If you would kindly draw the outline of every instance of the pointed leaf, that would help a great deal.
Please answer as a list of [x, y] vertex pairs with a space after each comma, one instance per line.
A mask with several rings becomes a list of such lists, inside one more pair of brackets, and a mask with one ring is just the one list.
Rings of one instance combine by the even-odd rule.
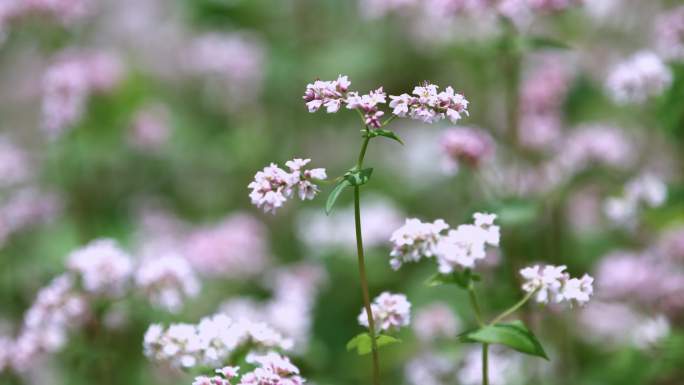
[[392, 139], [398, 142], [403, 145], [404, 145], [404, 143], [400, 137], [394, 132], [390, 130], [384, 129], [377, 129], [370, 132], [370, 135], [373, 137], [377, 136], [381, 136]]
[[466, 335], [467, 339], [490, 344], [499, 344], [507, 346], [522, 353], [543, 358], [547, 360], [549, 359], [546, 353], [540, 343], [531, 331], [529, 331], [521, 321], [515, 321], [510, 323], [501, 323], [493, 325], [487, 325]]
[[403, 342], [399, 339], [388, 335], [381, 334], [376, 337], [377, 346], [380, 347], [388, 345]]
[[357, 354], [362, 355], [369, 354], [372, 350], [372, 344], [370, 335], [366, 331], [354, 337], [347, 343], [346, 347], [348, 351], [356, 349], [357, 350]]
[[347, 179], [342, 179], [334, 186], [327, 198], [325, 207], [325, 211], [328, 216], [331, 213], [335, 203], [342, 191], [347, 187], [352, 186]]

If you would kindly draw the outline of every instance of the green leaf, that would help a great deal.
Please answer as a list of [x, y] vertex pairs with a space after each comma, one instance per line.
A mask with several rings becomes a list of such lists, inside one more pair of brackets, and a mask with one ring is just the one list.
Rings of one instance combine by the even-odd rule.
[[400, 137], [394, 132], [390, 130], [384, 129], [377, 129], [369, 132], [369, 136], [372, 137], [381, 136], [392, 139], [398, 142], [403, 145], [404, 145], [404, 143]]
[[547, 360], [549, 359], [546, 353], [540, 343], [531, 331], [529, 331], [521, 321], [514, 321], [509, 323], [501, 323], [493, 325], [488, 325], [469, 333], [461, 338], [464, 342], [469, 342], [474, 341], [491, 344], [499, 344], [507, 346], [522, 353], [543, 358]]
[[325, 207], [325, 211], [328, 216], [331, 213], [334, 205], [339, 196], [344, 189], [345, 188], [351, 186], [350, 182], [346, 179], [342, 179], [335, 185], [328, 196]]
[[[358, 355], [364, 355], [368, 354], [372, 352], [372, 347], [371, 336], [366, 332], [359, 334], [351, 339], [347, 344], [346, 347], [348, 351], [356, 350]], [[401, 343], [401, 340], [394, 337], [388, 335], [380, 334], [375, 337], [378, 348], [389, 345], [397, 343]]]
[[465, 289], [470, 285], [471, 281], [480, 281], [481, 279], [480, 275], [474, 274], [470, 269], [466, 269], [463, 271], [458, 271], [447, 274], [437, 273], [430, 277], [425, 283], [429, 286], [438, 286], [446, 284], [454, 284], [459, 286]]
[[352, 350], [356, 349], [359, 355], [364, 355], [370, 353], [372, 350], [372, 343], [370, 335], [366, 331], [354, 337], [347, 343], [346, 347], [348, 351], [352, 351]]
[[380, 347], [397, 343], [403, 342], [399, 339], [388, 335], [381, 334], [376, 337], [377, 346]]
[[371, 167], [366, 169], [349, 171], [349, 172], [345, 174], [344, 178], [348, 181], [350, 185], [355, 186], [359, 186], [365, 184], [369, 181], [373, 171]]

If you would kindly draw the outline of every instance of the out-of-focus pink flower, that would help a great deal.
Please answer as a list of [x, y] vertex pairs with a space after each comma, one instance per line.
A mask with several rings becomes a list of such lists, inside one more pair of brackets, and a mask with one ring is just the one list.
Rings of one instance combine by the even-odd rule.
[[135, 280], [136, 284], [149, 298], [152, 304], [172, 312], [178, 312], [182, 306], [186, 298], [192, 298], [198, 295], [200, 290], [200, 283], [187, 260], [179, 256], [170, 254], [157, 257], [149, 257], [142, 261], [135, 273]]
[[121, 80], [123, 73], [123, 67], [117, 56], [106, 52], [91, 52], [65, 51], [47, 69], [43, 77], [42, 126], [49, 137], [54, 139], [58, 137], [81, 118], [85, 111], [87, 99], [92, 93], [109, 91]]
[[186, 60], [188, 70], [197, 75], [209, 77], [209, 81], [216, 80], [220, 81], [221, 90], [226, 92], [231, 105], [238, 106], [244, 106], [254, 102], [261, 92], [265, 69], [266, 53], [263, 43], [256, 37], [244, 32], [234, 32], [230, 33], [209, 33], [195, 38], [183, 54], [183, 60]]
[[452, 309], [446, 303], [440, 302], [435, 302], [417, 310], [413, 325], [413, 329], [420, 340], [426, 342], [442, 338], [448, 339], [454, 337], [460, 327], [460, 321], [455, 315]]
[[635, 149], [633, 144], [621, 129], [614, 127], [602, 125], [587, 125], [577, 127], [563, 139], [559, 153], [553, 160], [553, 165], [567, 175], [571, 175], [588, 167], [598, 165], [622, 169], [629, 167], [635, 160]]
[[489, 134], [479, 128], [465, 127], [455, 127], [449, 129], [444, 132], [441, 138], [441, 147], [451, 165], [451, 168], [457, 168], [459, 163], [464, 163], [471, 167], [477, 167], [482, 162], [491, 157], [494, 150], [494, 145], [493, 140]]
[[191, 232], [185, 241], [184, 249], [182, 254], [187, 258], [195, 269], [202, 274], [209, 276], [218, 276], [232, 278], [238, 278], [258, 274], [268, 265], [269, 259], [267, 248], [266, 231], [262, 223], [252, 216], [245, 214], [235, 214], [212, 226], [204, 226]]
[[31, 187], [27, 187], [13, 192], [0, 206], [0, 245], [2, 245], [7, 237], [14, 233], [35, 225], [52, 221], [62, 210], [62, 201], [56, 194], [48, 192], [43, 192]]
[[84, 289], [88, 293], [110, 297], [117, 297], [122, 295], [133, 273], [133, 265], [131, 256], [121, 249], [115, 240], [109, 239], [98, 239], [75, 251], [69, 255], [67, 265], [69, 270], [79, 275]]
[[635, 54], [626, 60], [616, 65], [607, 77], [605, 86], [607, 92], [614, 102], [621, 104], [639, 104], [644, 102], [650, 98], [660, 95], [669, 88], [673, 80], [673, 76], [671, 70], [667, 66], [655, 53], [648, 51], [643, 51]]
[[684, 226], [679, 226], [668, 230], [661, 236], [658, 242], [657, 247], [660, 253], [667, 258], [675, 261], [684, 262]]
[[679, 7], [665, 11], [656, 19], [655, 28], [655, 45], [658, 52], [667, 59], [672, 60], [680, 61], [684, 60], [684, 5]]
[[28, 154], [23, 149], [18, 146], [6, 135], [0, 135], [0, 188], [5, 188], [25, 182], [32, 175], [32, 168], [30, 163]]
[[157, 150], [163, 146], [168, 140], [171, 133], [168, 111], [164, 106], [157, 105], [146, 107], [137, 112], [132, 123], [129, 134], [129, 140], [131, 144], [138, 148], [146, 150]]
[[[497, 346], [489, 350], [489, 383], [492, 385], [503, 385], [522, 382], [523, 374], [522, 360], [520, 355], [516, 355], [508, 351], [504, 351]], [[482, 378], [482, 361], [480, 348], [471, 348], [466, 352], [461, 369], [459, 371], [457, 377], [461, 385], [476, 385], [481, 384]]]

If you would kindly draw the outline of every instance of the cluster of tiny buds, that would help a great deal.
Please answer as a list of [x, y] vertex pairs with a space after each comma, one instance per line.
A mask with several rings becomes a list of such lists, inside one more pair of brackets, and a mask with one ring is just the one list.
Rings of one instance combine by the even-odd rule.
[[[262, 355], [254, 354], [249, 354], [245, 360], [249, 363], [258, 366], [252, 371], [244, 374], [240, 380], [239, 385], [301, 385], [306, 381], [299, 374], [299, 369], [286, 357], [273, 351]], [[216, 375], [211, 377], [207, 376], [199, 376], [194, 379], [192, 385], [231, 385], [230, 380], [237, 377], [240, 368], [236, 366], [228, 366], [215, 370]]]
[[296, 188], [298, 197], [302, 200], [312, 200], [320, 190], [313, 182], [315, 180], [325, 180], [327, 176], [324, 168], [304, 169], [304, 167], [312, 160], [296, 158], [285, 163], [290, 170], [290, 173], [284, 170], [274, 163], [272, 163], [261, 171], [257, 172], [253, 181], [247, 187], [251, 189], [250, 198], [252, 203], [266, 212], [270, 212], [274, 214], [293, 194]]
[[496, 214], [474, 213], [474, 224], [467, 224], [461, 225], [444, 233], [450, 226], [440, 218], [432, 223], [424, 223], [417, 219], [407, 219], [405, 225], [396, 230], [389, 239], [393, 244], [390, 263], [393, 269], [398, 270], [404, 262], [418, 262], [423, 257], [429, 258], [436, 256], [440, 272], [446, 274], [462, 268], [474, 268], [477, 260], [485, 259], [486, 253], [486, 246], [498, 246], [500, 237], [500, 228], [494, 224]]
[[[403, 294], [395, 294], [388, 292], [382, 292], [371, 304], [371, 309], [376, 331], [398, 331], [401, 327], [408, 326], [410, 322], [410, 314], [411, 304]], [[362, 309], [358, 317], [358, 321], [360, 325], [369, 328], [368, 318], [365, 309]]]
[[546, 304], [551, 302], [556, 303], [560, 303], [566, 301], [583, 305], [588, 302], [593, 293], [593, 284], [594, 278], [586, 274], [579, 278], [571, 278], [569, 274], [565, 272], [566, 266], [558, 266], [548, 265], [543, 267], [536, 265], [531, 267], [527, 267], [520, 270], [521, 275], [525, 281], [521, 287], [524, 291], [533, 295], [536, 302]]
[[[344, 105], [349, 109], [357, 109], [362, 113], [365, 125], [370, 128], [381, 128], [383, 124], [380, 119], [384, 116], [384, 112], [378, 108], [380, 104], [385, 104], [387, 96], [382, 87], [363, 95], [355, 91], [349, 91], [350, 82], [347, 76], [340, 75], [336, 80], [330, 81], [317, 80], [313, 83], [308, 84], [303, 98], [310, 113], [315, 112], [325, 106], [327, 113], [335, 113]], [[438, 91], [438, 86], [426, 82], [423, 84], [415, 87], [411, 95], [405, 93], [398, 96], [389, 95], [391, 100], [389, 104], [393, 114], [398, 117], [415, 119], [428, 123], [434, 123], [443, 119], [447, 118], [454, 123], [461, 119], [463, 115], [468, 115], [468, 102], [463, 95], [456, 93], [452, 87], [448, 87], [442, 92]]]

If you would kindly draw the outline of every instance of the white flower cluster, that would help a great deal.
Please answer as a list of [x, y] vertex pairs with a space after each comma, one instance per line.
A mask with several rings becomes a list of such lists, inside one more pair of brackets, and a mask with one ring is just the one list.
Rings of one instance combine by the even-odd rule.
[[285, 171], [273, 163], [256, 173], [254, 181], [249, 184], [248, 188], [252, 189], [250, 196], [252, 203], [266, 212], [270, 212], [274, 214], [293, 194], [296, 187], [298, 196], [302, 200], [313, 199], [320, 190], [312, 181], [315, 180], [323, 180], [327, 178], [325, 168], [305, 169], [303, 168], [312, 160], [296, 158], [285, 163], [290, 170], [290, 172]]
[[[395, 294], [388, 292], [382, 292], [371, 304], [371, 309], [375, 325], [376, 331], [396, 331], [404, 326], [408, 326], [410, 322], [410, 314], [411, 304], [403, 294]], [[358, 318], [359, 325], [369, 328], [369, 324], [366, 311], [362, 308]]]
[[437, 248], [437, 255], [439, 270], [442, 274], [447, 274], [462, 268], [474, 268], [477, 260], [485, 259], [486, 255], [485, 247], [488, 245], [498, 247], [500, 238], [500, 227], [493, 224], [496, 217], [496, 214], [490, 214], [474, 213], [474, 224], [466, 224], [460, 225], [455, 229], [449, 230], [446, 236], [441, 239]]
[[615, 66], [606, 81], [606, 88], [608, 93], [615, 102], [621, 104], [630, 104], [634, 103], [639, 104], [644, 102], [651, 97], [657, 96], [663, 93], [671, 84], [673, 80], [673, 76], [671, 71], [667, 66], [655, 53], [644, 51], [635, 54], [625, 61]]
[[157, 306], [172, 312], [178, 312], [183, 304], [185, 298], [191, 298], [197, 296], [200, 290], [200, 284], [193, 270], [187, 260], [179, 256], [170, 254], [156, 258], [149, 258], [143, 261], [138, 268], [135, 274], [135, 283], [148, 297], [153, 305]]
[[238, 366], [227, 366], [220, 369], [215, 369], [215, 373], [218, 374], [211, 377], [207, 376], [199, 376], [194, 379], [192, 385], [231, 385], [230, 379], [234, 378], [238, 376], [239, 368]]
[[199, 324], [173, 324], [165, 329], [159, 324], [152, 324], [145, 333], [143, 345], [145, 355], [155, 361], [167, 363], [174, 367], [189, 368], [199, 365], [214, 366], [222, 365], [236, 349], [248, 346], [254, 349], [265, 349], [274, 348], [289, 349], [293, 343], [283, 337], [268, 325], [263, 323], [256, 323], [245, 320], [235, 321], [222, 313], [200, 319]]
[[390, 262], [391, 267], [395, 270], [399, 269], [403, 263], [410, 262], [417, 262], [423, 257], [431, 257], [435, 255], [438, 244], [442, 237], [442, 233], [450, 227], [444, 220], [439, 219], [431, 223], [425, 223], [415, 218], [408, 218], [403, 226], [393, 232], [390, 239], [393, 245], [390, 255], [392, 258]]
[[306, 380], [300, 376], [300, 370], [286, 357], [274, 352], [270, 352], [264, 355], [260, 355], [252, 354], [247, 357], [247, 362], [259, 365], [251, 372], [244, 374], [241, 379], [239, 385], [302, 385]]
[[625, 185], [623, 195], [619, 197], [612, 197], [606, 200], [604, 204], [604, 211], [607, 217], [616, 224], [626, 227], [633, 227], [636, 223], [637, 216], [640, 208], [644, 206], [651, 207], [658, 207], [665, 203], [667, 196], [667, 185], [659, 178], [651, 174], [645, 173], [631, 180]]
[[486, 245], [498, 246], [500, 237], [500, 228], [493, 223], [497, 215], [493, 214], [474, 213], [474, 224], [459, 225], [456, 229], [450, 229], [447, 234], [442, 233], [450, 227], [441, 218], [433, 223], [423, 223], [416, 219], [408, 219], [405, 225], [395, 231], [390, 239], [393, 245], [390, 264], [396, 270], [405, 262], [416, 262], [422, 258], [436, 256], [440, 272], [444, 274], [450, 273], [457, 269], [474, 267], [477, 260], [484, 259], [486, 255]]
[[88, 316], [89, 308], [85, 297], [78, 292], [75, 286], [73, 277], [66, 275], [61, 275], [54, 279], [50, 284], [39, 291], [34, 302], [25, 314], [22, 329], [11, 347], [12, 354], [9, 361], [11, 367], [20, 372], [29, 368], [41, 354], [55, 352], [61, 349], [67, 341], [67, 335], [69, 331], [83, 323]]
[[411, 96], [405, 93], [398, 96], [390, 96], [391, 101], [389, 105], [393, 110], [393, 114], [402, 117], [406, 117], [428, 123], [434, 123], [443, 119], [448, 118], [453, 124], [462, 118], [462, 114], [468, 115], [468, 102], [462, 94], [456, 93], [452, 87], [447, 87], [443, 92], [438, 92], [438, 86], [426, 83], [426, 84], [415, 87]]
[[[350, 82], [347, 76], [339, 75], [336, 81], [324, 81], [318, 80], [313, 83], [308, 84], [303, 98], [310, 113], [315, 112], [324, 106], [329, 114], [338, 112], [342, 105], [346, 105], [347, 109], [357, 109], [362, 112], [366, 126], [373, 128], [382, 128], [381, 118], [385, 113], [379, 109], [379, 104], [385, 104], [387, 96], [382, 87], [363, 95], [353, 91], [349, 91]], [[391, 100], [389, 105], [393, 110], [393, 114], [399, 117], [420, 120], [427, 123], [433, 123], [447, 118], [453, 122], [460, 120], [463, 114], [468, 115], [467, 107], [468, 103], [464, 96], [455, 92], [452, 87], [447, 87], [443, 92], [438, 92], [438, 86], [429, 83], [415, 87], [412, 96], [405, 93], [398, 96], [389, 96]]]
[[86, 292], [111, 297], [117, 297], [123, 294], [124, 289], [133, 272], [133, 264], [131, 256], [121, 249], [113, 239], [98, 239], [71, 253], [68, 258], [67, 266], [69, 270], [79, 274], [83, 288]]
[[528, 293], [534, 293], [535, 300], [539, 303], [547, 304], [551, 302], [556, 303], [560, 303], [566, 301], [582, 305], [588, 302], [593, 293], [593, 284], [594, 278], [586, 274], [579, 278], [571, 278], [569, 274], [565, 272], [566, 266], [557, 266], [549, 265], [542, 267], [536, 265], [531, 267], [527, 267], [520, 270], [521, 275], [525, 281], [522, 286], [523, 290]]

